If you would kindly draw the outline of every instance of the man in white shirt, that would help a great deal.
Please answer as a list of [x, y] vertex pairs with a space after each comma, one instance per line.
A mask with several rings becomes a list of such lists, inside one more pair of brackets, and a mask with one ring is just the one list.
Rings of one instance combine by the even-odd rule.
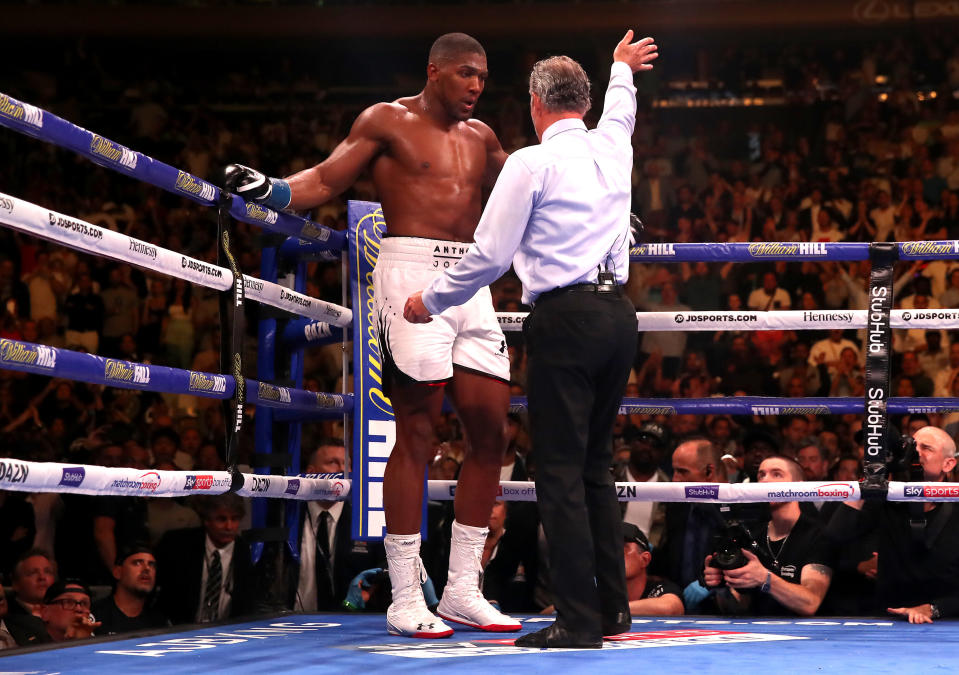
[[631, 626], [619, 529], [621, 515], [609, 468], [612, 457], [611, 433], [635, 353], [637, 327], [635, 309], [622, 291], [629, 269], [629, 214], [632, 161], [631, 138], [637, 116], [633, 72], [650, 69], [657, 52], [651, 37], [631, 44], [632, 30], [616, 47], [603, 114], [596, 129], [588, 131], [582, 119], [590, 107], [589, 80], [579, 64], [565, 56], [537, 62], [530, 76], [531, 116], [541, 144], [516, 151], [505, 163], [476, 230], [474, 244], [457, 265], [408, 298], [403, 314], [409, 322], [425, 323], [448, 308], [462, 304], [512, 266], [523, 284], [523, 301], [534, 306], [523, 328], [527, 338], [529, 410], [539, 508], [549, 548], [551, 584], [559, 618], [546, 629], [518, 638], [517, 646], [540, 647], [601, 648], [604, 636], [623, 632]]
[[791, 298], [786, 290], [778, 286], [778, 280], [775, 272], [766, 272], [763, 276], [762, 287], [751, 292], [747, 302], [748, 309], [756, 311], [781, 310], [787, 310], [791, 308]]
[[853, 342], [843, 337], [843, 329], [831, 329], [827, 338], [815, 342], [811, 347], [808, 361], [813, 367], [823, 363], [828, 367], [832, 376], [836, 374], [842, 351], [848, 347], [856, 351], [857, 361], [861, 361], [859, 347]]

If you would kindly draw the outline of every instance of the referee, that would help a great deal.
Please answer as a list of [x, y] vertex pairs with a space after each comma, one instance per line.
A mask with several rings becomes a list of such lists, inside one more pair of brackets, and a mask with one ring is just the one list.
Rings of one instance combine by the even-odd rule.
[[588, 131], [582, 119], [590, 107], [590, 81], [578, 62], [562, 55], [535, 63], [530, 76], [530, 111], [541, 144], [519, 150], [508, 159], [491, 194], [469, 250], [457, 265], [406, 301], [404, 317], [420, 324], [465, 301], [504, 273], [512, 264], [523, 285], [523, 301], [534, 306], [524, 326], [528, 353], [528, 388], [530, 423], [537, 468], [536, 483], [541, 518], [549, 546], [551, 584], [558, 616], [554, 625], [516, 640], [517, 646], [540, 647], [601, 648], [603, 636], [626, 631], [631, 624], [626, 591], [619, 507], [611, 476], [611, 432], [634, 356], [637, 337], [636, 311], [621, 290], [628, 277], [630, 183], [636, 106], [633, 73], [651, 69], [658, 50], [651, 37], [632, 43], [631, 29], [616, 47], [603, 113], [596, 129]]

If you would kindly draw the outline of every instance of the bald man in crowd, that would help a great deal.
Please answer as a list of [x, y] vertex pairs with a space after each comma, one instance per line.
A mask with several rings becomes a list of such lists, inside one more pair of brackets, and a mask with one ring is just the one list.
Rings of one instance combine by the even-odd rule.
[[[703, 559], [714, 534], [725, 519], [720, 510], [726, 505], [684, 503], [666, 504], [666, 536], [654, 561], [654, 573], [668, 578], [676, 582], [683, 588], [699, 579]], [[728, 482], [727, 469], [721, 459], [722, 452], [707, 438], [695, 438], [681, 442], [672, 454], [673, 481], [712, 484]]]
[[[939, 618], [959, 616], [959, 506], [949, 502], [870, 502], [854, 501], [843, 503], [830, 522], [827, 532], [834, 541], [841, 542], [879, 526], [877, 593], [879, 606], [914, 623], [930, 623]], [[949, 434], [937, 427], [927, 426], [915, 431], [914, 438], [925, 482], [944, 482], [956, 465], [956, 444]]]

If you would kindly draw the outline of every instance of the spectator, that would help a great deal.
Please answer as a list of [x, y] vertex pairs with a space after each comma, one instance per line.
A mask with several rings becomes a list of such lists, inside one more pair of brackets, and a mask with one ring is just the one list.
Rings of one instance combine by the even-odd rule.
[[[947, 503], [927, 502], [919, 503], [850, 501], [843, 504], [829, 524], [828, 532], [834, 541], [841, 542], [878, 528], [878, 566], [877, 587], [879, 607], [907, 619], [911, 623], [930, 623], [939, 618], [959, 616], [959, 511]], [[924, 482], [943, 482], [956, 465], [956, 444], [949, 435], [937, 427], [928, 426], [919, 430], [914, 436]]]
[[63, 310], [67, 318], [66, 340], [68, 348], [74, 348], [78, 346], [93, 354], [98, 354], [99, 343], [103, 328], [105, 310], [103, 301], [99, 293], [95, 290], [89, 273], [83, 273], [78, 277], [76, 290], [66, 299]]
[[855, 343], [843, 337], [843, 329], [830, 329], [827, 337], [816, 342], [812, 345], [808, 360], [810, 365], [815, 366], [822, 364], [828, 368], [831, 377], [836, 376], [841, 355], [843, 349], [850, 348], [854, 350], [857, 357], [857, 362], [861, 360], [859, 349]]
[[95, 603], [92, 608], [93, 614], [101, 624], [99, 635], [112, 635], [142, 630], [167, 627], [170, 623], [158, 610], [150, 605], [156, 584], [156, 560], [151, 549], [147, 544], [127, 544], [120, 548], [112, 573], [116, 583], [112, 594]]
[[[802, 514], [798, 502], [775, 502], [770, 505], [771, 517], [764, 527], [752, 535], [769, 556], [763, 562], [752, 551], [741, 549], [748, 563], [736, 569], [722, 570], [712, 566], [713, 555], [705, 557], [704, 577], [707, 587], [715, 589], [725, 584], [725, 590], [717, 594], [718, 604], [723, 611], [736, 613], [746, 610], [760, 616], [791, 614], [811, 616], [817, 612], [829, 588], [834, 565], [829, 543], [816, 522]], [[760, 483], [802, 481], [803, 471], [795, 461], [781, 456], [775, 456], [762, 461], [758, 476]]]
[[[688, 334], [684, 332], [656, 331], [644, 332], [640, 345], [639, 358], [643, 361], [647, 360], [654, 352], [662, 355], [662, 372], [664, 377], [670, 380], [675, 378], [679, 370], [683, 353], [685, 349]], [[684, 312], [689, 311], [689, 307], [679, 302], [675, 284], [671, 281], [666, 281], [660, 288], [661, 298], [659, 302], [651, 301], [644, 303], [647, 311]]]
[[810, 431], [810, 425], [809, 421], [805, 416], [799, 415], [787, 415], [779, 418], [781, 432], [782, 444], [780, 452], [789, 457], [795, 459], [796, 455], [808, 436]]
[[2, 259], [0, 263], [0, 315], [5, 311], [15, 318], [20, 319], [30, 318], [30, 294], [25, 284], [16, 278], [16, 267], [12, 259]]
[[59, 642], [89, 638], [100, 625], [91, 614], [91, 594], [86, 586], [75, 580], [57, 581], [50, 586], [44, 596], [41, 616], [51, 642]]
[[915, 351], [907, 351], [902, 354], [900, 368], [901, 372], [899, 378], [895, 378], [893, 382], [893, 391], [896, 391], [899, 381], [904, 378], [911, 380], [915, 394], [914, 395], [920, 397], [932, 397], [934, 386], [932, 379], [921, 370], [919, 363], [919, 359]]
[[948, 356], [948, 365], [937, 372], [934, 378], [934, 395], [937, 397], [947, 397], [952, 396], [952, 390], [951, 385], [957, 374], [959, 374], [959, 340], [955, 340], [949, 345]]
[[[660, 425], [648, 421], [638, 429], [630, 426], [625, 430], [623, 435], [629, 447], [629, 461], [625, 466], [621, 465], [616, 467], [613, 474], [618, 482], [668, 482], [669, 478], [660, 468], [665, 448], [665, 433]], [[661, 541], [665, 524], [665, 505], [658, 502], [638, 501], [621, 502], [624, 521], [639, 527], [658, 546]]]
[[[669, 503], [666, 507], [666, 531], [661, 554], [657, 555], [656, 569], [661, 575], [678, 582], [682, 588], [699, 580], [702, 564], [713, 535], [724, 520], [713, 505], [690, 503]], [[673, 482], [728, 483], [726, 469], [718, 450], [707, 439], [692, 439], [679, 444], [672, 454]], [[724, 512], [729, 513], [728, 505]]]
[[[300, 514], [299, 565], [292, 565], [290, 589], [292, 593], [289, 606], [298, 611], [326, 611], [340, 609], [349, 589], [350, 581], [363, 570], [384, 567], [385, 552], [379, 543], [352, 542], [350, 537], [351, 519], [351, 501], [322, 501], [303, 502]], [[306, 473], [343, 473], [346, 465], [345, 450], [342, 439], [322, 439], [306, 465]]]
[[482, 586], [484, 597], [506, 612], [534, 611], [533, 593], [537, 570], [537, 546], [536, 523], [532, 523], [532, 531], [513, 528], [510, 524], [518, 521], [511, 512], [523, 503], [497, 501], [492, 508], [487, 539], [482, 558], [483, 575]]
[[652, 616], [681, 615], [685, 613], [682, 598], [682, 590], [670, 580], [649, 575], [647, 571], [652, 559], [652, 547], [642, 531], [631, 523], [623, 522], [624, 557], [630, 613], [634, 616]]
[[29, 614], [39, 617], [41, 614], [44, 596], [47, 590], [56, 580], [56, 564], [51, 555], [42, 549], [32, 549], [24, 554], [14, 567], [11, 587], [15, 594], [14, 599], [9, 608], [10, 614]]
[[129, 278], [129, 266], [113, 265], [109, 271], [109, 282], [101, 293], [104, 315], [102, 333], [104, 354], [115, 357], [120, 356], [120, 344], [122, 336], [135, 334], [138, 329], [138, 319], [139, 301], [135, 287]]
[[249, 545], [239, 532], [239, 523], [245, 514], [245, 504], [241, 498], [231, 493], [198, 499], [197, 507], [203, 527], [168, 532], [157, 547], [158, 582], [161, 590], [159, 600], [162, 611], [174, 624], [191, 623], [207, 623], [248, 614], [253, 608], [255, 591]]
[[766, 459], [779, 452], [780, 442], [772, 428], [761, 425], [756, 425], [748, 429], [745, 433], [742, 443], [744, 451], [743, 462], [744, 482], [756, 482], [758, 478], [758, 473], [761, 463]]
[[6, 624], [4, 620], [8, 611], [7, 599], [2, 584], [0, 584], [0, 651], [18, 647], [17, 643]]
[[856, 350], [850, 347], [846, 347], [841, 350], [840, 359], [830, 383], [830, 396], [837, 397], [862, 396], [864, 392], [864, 371], [858, 360], [858, 354]]
[[774, 272], [766, 272], [762, 278], [762, 286], [753, 291], [749, 296], [746, 306], [751, 310], [759, 311], [776, 310], [787, 310], [791, 308], [791, 299], [788, 292], [784, 289], [779, 287], [779, 280]]
[[25, 498], [29, 495], [8, 491], [0, 491], [0, 578], [7, 578], [13, 570], [15, 564], [25, 552], [31, 548], [36, 532], [35, 518], [33, 505]]

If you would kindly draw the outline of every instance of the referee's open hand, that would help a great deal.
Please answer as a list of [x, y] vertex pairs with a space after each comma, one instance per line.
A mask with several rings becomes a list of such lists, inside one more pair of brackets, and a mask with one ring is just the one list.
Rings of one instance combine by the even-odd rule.
[[405, 304], [403, 314], [405, 319], [411, 323], [427, 323], [432, 321], [431, 315], [422, 300], [422, 292], [420, 291], [409, 296]]
[[650, 70], [654, 67], [650, 63], [658, 57], [658, 48], [652, 37], [646, 37], [634, 43], [630, 43], [634, 36], [634, 32], [630, 29], [616, 47], [613, 56], [615, 62], [623, 62], [630, 66], [633, 72]]

